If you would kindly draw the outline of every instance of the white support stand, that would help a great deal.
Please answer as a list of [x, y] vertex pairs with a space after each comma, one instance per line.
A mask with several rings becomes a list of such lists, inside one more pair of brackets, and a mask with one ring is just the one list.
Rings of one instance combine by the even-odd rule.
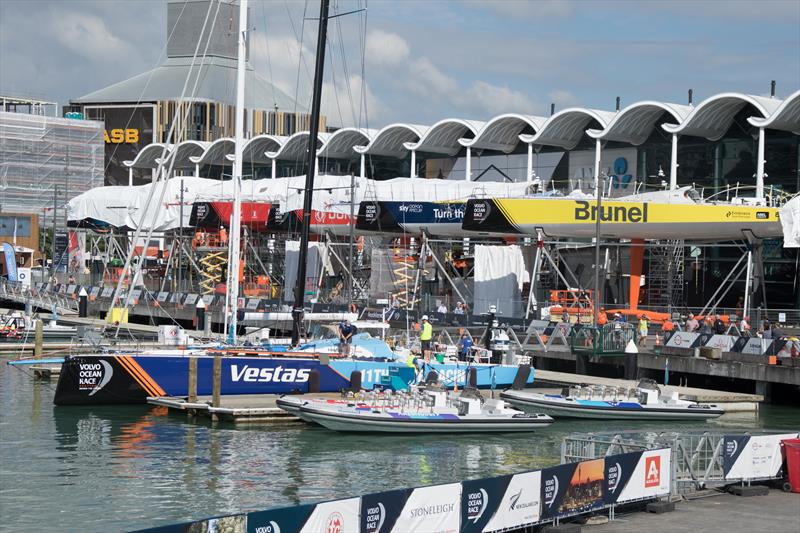
[[365, 155], [361, 153], [360, 158], [360, 175], [359, 173], [360, 178], [364, 179], [365, 177], [365, 168], [366, 170], [365, 163]]
[[271, 170], [271, 177], [273, 180], [276, 179], [277, 171], [276, 159], [272, 159]]
[[471, 165], [471, 147], [467, 146], [466, 149], [466, 164], [465, 177], [465, 181], [471, 181], [471, 176], [472, 172]]
[[533, 147], [532, 143], [528, 143], [527, 148], [527, 156], [526, 177], [526, 181], [532, 181], [533, 167]]
[[678, 166], [677, 159], [678, 138], [678, 134], [672, 134], [671, 152], [670, 167], [670, 190], [674, 190], [677, 189], [677, 170]]
[[415, 150], [411, 150], [411, 161], [410, 176], [411, 178], [415, 178], [417, 177], [416, 172], [416, 152]]
[[601, 140], [597, 138], [596, 142], [595, 155], [594, 169], [595, 191], [599, 188], [600, 165], [601, 159]]
[[536, 246], [537, 246], [531, 274], [529, 292], [528, 303], [526, 307], [526, 311], [525, 318], [528, 319], [532, 309], [535, 313], [538, 309], [538, 301], [536, 300], [535, 291], [541, 258], [541, 254], [543, 246], [543, 237], [541, 231], [537, 231], [537, 241]]
[[745, 289], [743, 311], [743, 316], [749, 316], [749, 312], [751, 291], [752, 266], [752, 251], [750, 248], [747, 253], [747, 264], [745, 285]]
[[132, 166], [128, 168], [128, 182], [129, 180], [128, 186], [131, 187], [133, 186], [133, 168]]
[[764, 198], [764, 182], [765, 160], [765, 132], [763, 127], [759, 128], [758, 147], [756, 178], [756, 199], [758, 200]]
[[314, 172], [315, 178], [319, 176], [319, 158], [317, 157], [315, 157], [315, 165]]

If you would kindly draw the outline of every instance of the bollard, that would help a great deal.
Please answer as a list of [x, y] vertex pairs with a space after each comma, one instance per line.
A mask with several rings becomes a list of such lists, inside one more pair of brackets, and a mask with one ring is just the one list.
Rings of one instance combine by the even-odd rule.
[[84, 318], [88, 317], [88, 294], [85, 289], [86, 288], [81, 287], [79, 294], [79, 317]]
[[198, 359], [195, 357], [191, 357], [189, 360], [189, 372], [188, 395], [187, 401], [191, 403], [197, 402], [197, 375]]
[[[213, 361], [213, 371], [212, 394], [212, 407], [218, 408], [221, 404], [221, 367], [222, 359], [220, 355], [215, 355]], [[217, 422], [219, 417], [216, 414], [212, 414], [212, 421]]]
[[34, 357], [39, 359], [42, 355], [43, 347], [43, 324], [42, 320], [38, 319], [35, 322], [35, 336]]

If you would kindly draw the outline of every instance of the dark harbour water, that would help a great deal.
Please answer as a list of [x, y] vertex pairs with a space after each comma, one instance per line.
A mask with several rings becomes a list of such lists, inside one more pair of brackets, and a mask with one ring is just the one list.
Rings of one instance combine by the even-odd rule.
[[759, 414], [731, 414], [709, 424], [693, 423], [681, 426], [649, 423], [560, 421], [537, 433], [525, 435], [482, 436], [478, 435], [418, 437], [388, 436], [379, 438], [339, 434], [315, 427], [235, 429], [226, 425], [213, 427], [208, 423], [188, 423], [184, 417], [167, 415], [164, 410], [140, 406], [114, 406], [102, 408], [53, 407], [53, 384], [34, 381], [27, 372], [0, 362], [0, 531], [124, 531], [211, 516], [362, 494], [371, 492], [535, 469], [558, 463], [561, 437], [576, 432], [682, 427], [693, 430], [722, 427], [800, 429], [800, 408], [765, 406]]

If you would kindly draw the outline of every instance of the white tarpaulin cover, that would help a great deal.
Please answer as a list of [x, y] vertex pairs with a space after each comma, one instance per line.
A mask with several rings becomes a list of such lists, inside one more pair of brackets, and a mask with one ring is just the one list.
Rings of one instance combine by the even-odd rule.
[[521, 292], [523, 284], [528, 281], [529, 276], [526, 270], [521, 248], [517, 245], [501, 246], [476, 245], [474, 257], [474, 287], [474, 309], [476, 313], [482, 313], [487, 311], [491, 305], [496, 305], [498, 316], [519, 316], [522, 312]]
[[784, 248], [800, 248], [800, 195], [793, 198], [782, 207], [780, 211], [780, 215], [783, 232], [784, 244]]
[[[319, 285], [320, 275], [329, 275], [334, 273], [333, 266], [330, 259], [328, 247], [325, 243], [315, 241], [308, 243], [308, 249], [306, 279], [306, 292], [316, 292]], [[284, 267], [285, 276], [284, 283], [284, 301], [294, 301], [294, 290], [297, 273], [300, 245], [300, 240], [287, 240]]]
[[[183, 184], [183, 226], [188, 227], [192, 206], [197, 201], [232, 201], [232, 182], [186, 176], [135, 187], [114, 186], [94, 188], [70, 200], [67, 208], [69, 220], [74, 222], [91, 219], [117, 227], [136, 228], [146, 218], [143, 228], [149, 228], [155, 216], [154, 230], [163, 231], [180, 228], [181, 188]], [[382, 181], [346, 176], [320, 175], [315, 178], [312, 209], [349, 215], [351, 211], [351, 185], [354, 189], [355, 205], [352, 211], [357, 212], [360, 201], [448, 201], [465, 200], [471, 197], [516, 197], [526, 194], [529, 183], [511, 183], [451, 181], [419, 178], [398, 178]], [[242, 201], [278, 203], [282, 212], [302, 209], [305, 175], [285, 178], [254, 180], [244, 180], [242, 184]], [[150, 191], [155, 186], [151, 201], [154, 206], [163, 193], [163, 200], [157, 209], [150, 207], [145, 216], [145, 208]]]

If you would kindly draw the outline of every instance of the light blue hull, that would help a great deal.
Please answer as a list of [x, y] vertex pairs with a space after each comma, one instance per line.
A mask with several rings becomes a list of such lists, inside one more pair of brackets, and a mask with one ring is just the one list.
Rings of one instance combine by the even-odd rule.
[[[466, 385], [470, 368], [477, 368], [478, 388], [491, 388], [504, 389], [509, 387], [513, 382], [518, 370], [517, 366], [507, 365], [471, 364], [465, 363], [429, 363], [417, 372], [416, 381], [418, 383], [424, 380], [430, 370], [435, 370], [439, 376], [439, 382], [446, 386], [451, 387], [457, 383], [460, 389]], [[329, 364], [333, 370], [349, 380], [351, 373], [356, 370], [361, 371], [362, 377], [362, 387], [367, 390], [381, 384], [381, 377], [389, 375], [390, 368], [408, 366], [401, 362], [390, 362], [346, 360], [332, 360]], [[532, 368], [527, 383], [533, 385], [534, 373]]]

